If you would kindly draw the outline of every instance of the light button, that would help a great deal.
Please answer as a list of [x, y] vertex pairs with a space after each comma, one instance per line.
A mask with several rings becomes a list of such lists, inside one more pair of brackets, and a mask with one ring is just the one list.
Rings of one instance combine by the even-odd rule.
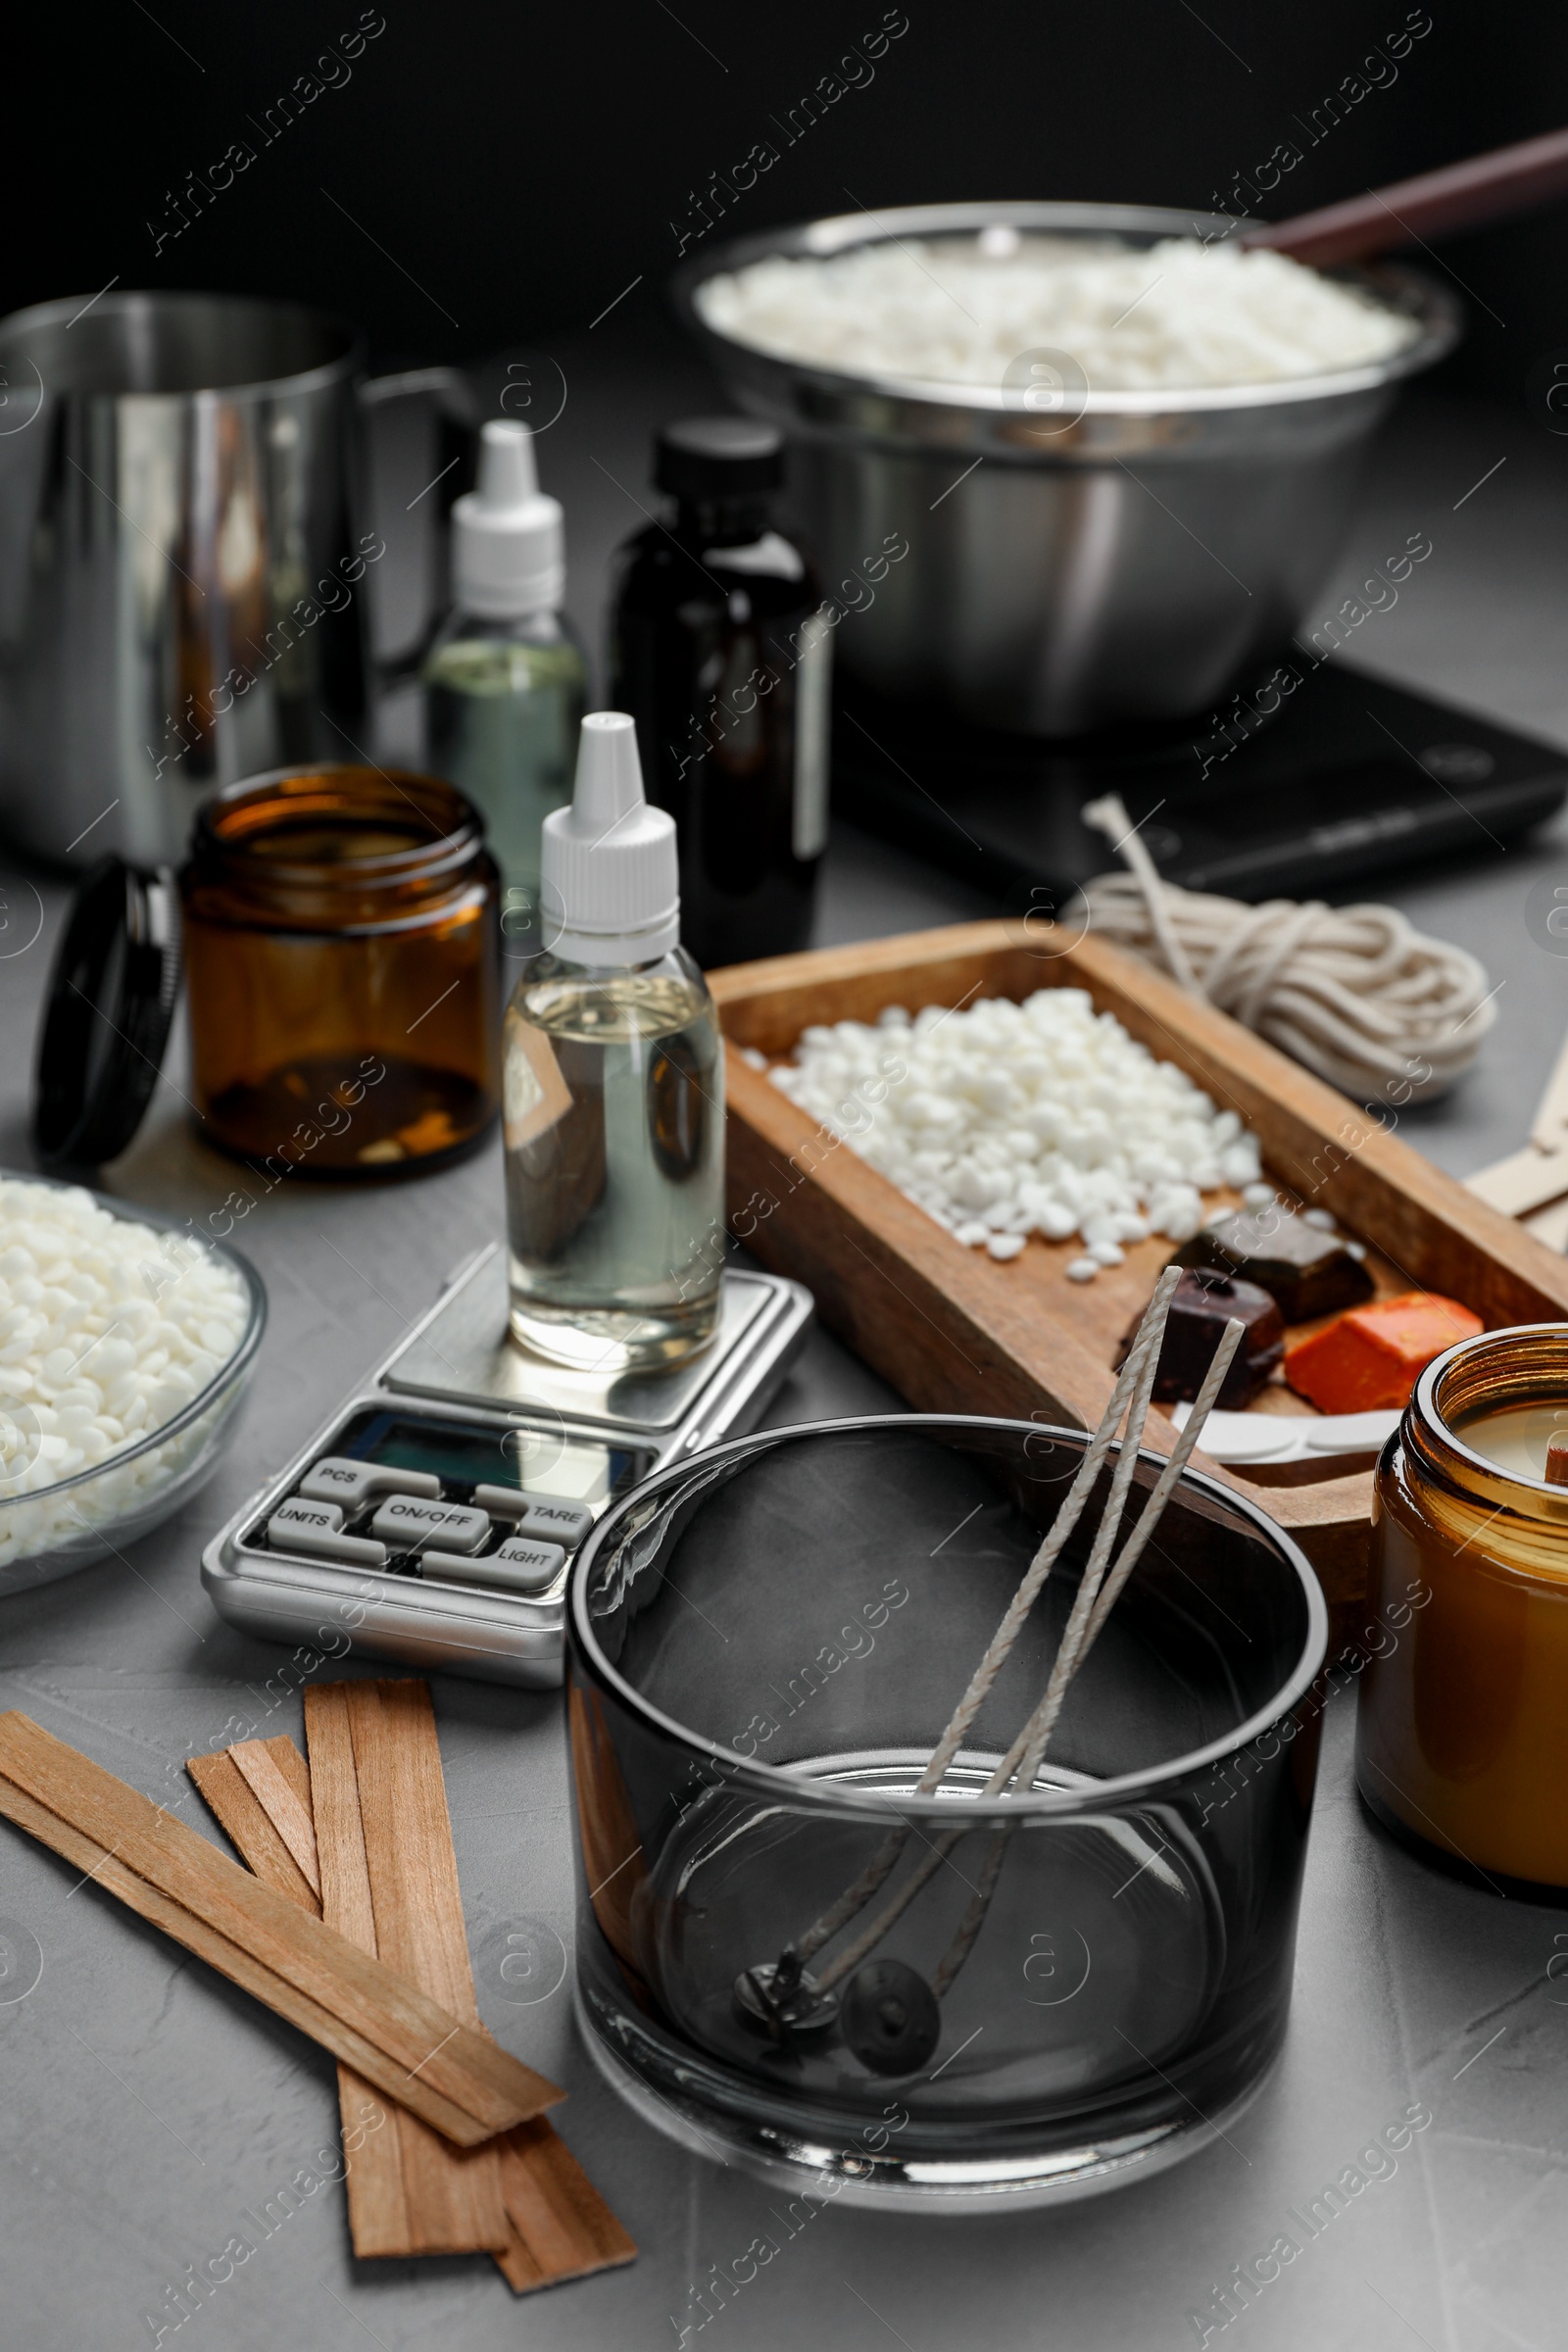
[[558, 1578], [566, 1556], [563, 1546], [512, 1536], [495, 1552], [474, 1559], [426, 1548], [419, 1560], [421, 1575], [473, 1585], [480, 1585], [524, 1595], [542, 1592]]

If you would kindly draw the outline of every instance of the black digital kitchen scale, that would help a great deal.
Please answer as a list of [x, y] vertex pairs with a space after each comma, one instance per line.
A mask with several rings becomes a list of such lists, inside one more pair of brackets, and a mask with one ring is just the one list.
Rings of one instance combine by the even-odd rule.
[[1346, 885], [1455, 851], [1491, 851], [1554, 813], [1568, 792], [1568, 756], [1538, 741], [1332, 661], [1313, 670], [1293, 656], [1294, 690], [1282, 697], [1271, 672], [1223, 711], [1192, 724], [1058, 742], [990, 733], [876, 698], [846, 680], [834, 718], [834, 801], [841, 814], [1015, 906], [1061, 907], [1079, 884], [1116, 865], [1104, 835], [1081, 821], [1083, 804], [1117, 791], [1161, 873], [1173, 883], [1246, 901], [1343, 895]]

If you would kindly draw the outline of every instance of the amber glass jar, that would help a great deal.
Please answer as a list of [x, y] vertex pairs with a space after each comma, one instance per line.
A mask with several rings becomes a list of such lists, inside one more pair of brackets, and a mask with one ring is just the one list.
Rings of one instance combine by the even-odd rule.
[[1376, 1478], [1370, 1619], [1374, 1656], [1361, 1677], [1356, 1772], [1363, 1799], [1387, 1826], [1478, 1884], [1558, 1899], [1568, 1893], [1568, 1491], [1544, 1477], [1547, 1439], [1555, 1427], [1568, 1433], [1568, 1325], [1550, 1324], [1487, 1333], [1449, 1349], [1422, 1374], [1398, 1433], [1385, 1450]]
[[498, 1113], [500, 1011], [499, 883], [476, 811], [452, 785], [423, 775], [341, 764], [280, 771], [220, 791], [201, 809], [181, 883], [195, 1102], [209, 1138], [265, 1173], [365, 1178], [422, 1172], [462, 1154], [480, 1140]]

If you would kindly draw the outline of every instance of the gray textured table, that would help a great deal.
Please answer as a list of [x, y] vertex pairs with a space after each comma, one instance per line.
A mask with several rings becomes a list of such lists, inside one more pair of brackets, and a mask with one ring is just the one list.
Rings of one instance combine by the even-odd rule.
[[[276, 2193], [333, 2144], [337, 2108], [328, 2059], [19, 1835], [0, 1826], [0, 1913], [42, 1950], [42, 1976], [23, 1999], [0, 1995], [0, 2300], [4, 2343], [83, 2352], [161, 2341], [213, 2347], [602, 2346], [887, 2347], [1158, 2347], [1219, 2341], [1298, 2352], [1333, 2345], [1484, 2352], [1563, 2341], [1558, 2231], [1568, 2218], [1568, 2028], [1552, 1957], [1568, 1950], [1568, 1916], [1469, 1892], [1428, 1873], [1368, 1830], [1351, 1796], [1348, 1704], [1331, 1708], [1304, 1900], [1292, 2029], [1281, 2072], [1229, 2137], [1157, 2181], [1063, 2212], [924, 2228], [828, 2207], [787, 2235], [768, 2189], [659, 2141], [603, 2088], [573, 2034], [565, 1985], [528, 2006], [508, 1999], [485, 1930], [530, 1920], [571, 1943], [568, 1788], [559, 1703], [442, 1679], [434, 1689], [464, 1893], [485, 2019], [506, 2043], [569, 2087], [564, 2132], [643, 2246], [635, 2268], [516, 2306], [485, 2258], [357, 2267], [348, 2250], [341, 2187], [322, 2184], [293, 2204]], [[151, 1794], [177, 1793], [179, 1758], [251, 1728], [302, 1737], [299, 1696], [276, 1677], [287, 1653], [232, 1635], [213, 1617], [196, 1578], [202, 1541], [431, 1298], [443, 1270], [498, 1229], [501, 1180], [494, 1152], [443, 1177], [372, 1194], [285, 1187], [246, 1221], [241, 1237], [270, 1290], [271, 1322], [247, 1419], [213, 1487], [131, 1555], [0, 1606], [0, 1695]], [[1567, 742], [1568, 451], [1504, 415], [1429, 403], [1401, 414], [1327, 610], [1410, 530], [1428, 530], [1436, 551], [1394, 609], [1358, 632], [1357, 661]], [[1568, 832], [1500, 856], [1478, 834], [1474, 860], [1381, 893], [1484, 956], [1502, 992], [1487, 1057], [1453, 1101], [1407, 1122], [1411, 1139], [1459, 1173], [1518, 1145], [1568, 1016], [1568, 964], [1537, 948], [1523, 922], [1529, 885], [1568, 871]], [[583, 395], [545, 470], [569, 501], [579, 610], [589, 615], [607, 546], [636, 522], [620, 483], [641, 484], [641, 425], [686, 391], [643, 382], [626, 404]], [[929, 871], [845, 832], [830, 853], [818, 937], [840, 941], [990, 910]], [[233, 1174], [184, 1124], [177, 1057], [142, 1139], [105, 1180], [118, 1194], [185, 1215], [221, 1202]], [[42, 939], [0, 966], [0, 1163], [25, 1166], [24, 1110], [32, 1013], [63, 900], [46, 885]], [[775, 1405], [777, 1421], [888, 1405], [889, 1391], [822, 1336]], [[166, 2291], [239, 2232], [256, 2248], [178, 2333]], [[1285, 2232], [1303, 2247], [1226, 2326], [1214, 2291]], [[1358, 2166], [1359, 2151], [1418, 2101], [1431, 2118], [1402, 2154]], [[780, 2250], [727, 2304], [712, 2285], [761, 2233]], [[1343, 2179], [1345, 2207], [1311, 2238], [1288, 2217]], [[2, 877], [15, 938], [28, 884], [15, 867]]]

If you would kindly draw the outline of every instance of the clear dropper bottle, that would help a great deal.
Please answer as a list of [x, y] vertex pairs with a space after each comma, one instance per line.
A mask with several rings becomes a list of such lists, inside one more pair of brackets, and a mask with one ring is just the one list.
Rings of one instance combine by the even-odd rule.
[[603, 711], [582, 719], [573, 803], [545, 818], [541, 852], [541, 898], [548, 948], [524, 967], [505, 1015], [503, 1096], [512, 1334], [521, 1345], [553, 1361], [610, 1372], [676, 1364], [709, 1342], [716, 1325], [723, 1257], [723, 1099], [721, 1052], [713, 1004], [700, 970], [681, 947], [674, 820], [646, 803], [632, 718]]
[[491, 419], [481, 433], [477, 484], [453, 508], [452, 558], [455, 606], [423, 663], [427, 761], [432, 771], [455, 783], [480, 811], [502, 879], [501, 923], [510, 956], [527, 955], [541, 944], [538, 909], [540, 826], [545, 815], [568, 800], [578, 728], [588, 699], [586, 659], [561, 608], [564, 592], [564, 524], [562, 505], [539, 491], [532, 435], [523, 423]]

